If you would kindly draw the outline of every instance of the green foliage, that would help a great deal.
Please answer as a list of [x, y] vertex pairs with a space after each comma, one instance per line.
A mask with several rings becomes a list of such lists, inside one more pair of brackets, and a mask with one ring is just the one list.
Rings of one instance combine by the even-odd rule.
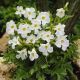
[[[7, 61], [10, 62], [14, 63], [18, 66], [17, 67], [14, 73], [13, 80], [48, 80], [49, 76], [51, 80], [66, 80], [67, 76], [71, 78], [71, 80], [76, 80], [78, 79], [73, 79], [74, 75], [75, 76], [73, 72], [73, 69], [71, 65], [71, 62], [73, 58], [76, 54], [75, 50], [76, 48], [76, 46], [72, 43], [71, 43], [69, 48], [65, 53], [58, 49], [58, 51], [55, 47], [54, 50], [54, 52], [52, 53], [47, 57], [42, 56], [36, 60], [32, 62], [27, 59], [25, 61], [19, 60], [16, 59], [15, 54], [17, 52], [13, 51], [9, 51], [9, 53], [6, 52], [5, 56], [4, 54], [4, 59], [5, 57]], [[68, 73], [71, 75], [70, 77], [68, 74]]]

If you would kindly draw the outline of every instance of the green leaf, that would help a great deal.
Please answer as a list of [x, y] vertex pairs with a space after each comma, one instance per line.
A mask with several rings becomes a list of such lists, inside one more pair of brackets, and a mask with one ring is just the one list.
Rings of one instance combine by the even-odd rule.
[[38, 72], [36, 76], [37, 80], [45, 80], [45, 77], [43, 73], [39, 72]]
[[69, 75], [71, 80], [78, 80], [77, 76], [71, 71], [73, 70], [68, 69]]

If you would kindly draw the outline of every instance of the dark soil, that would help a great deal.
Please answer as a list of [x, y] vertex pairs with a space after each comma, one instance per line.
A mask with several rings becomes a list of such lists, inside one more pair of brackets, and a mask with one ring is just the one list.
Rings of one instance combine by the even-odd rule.
[[5, 31], [2, 31], [2, 27], [0, 25], [0, 38], [4, 35]]
[[78, 80], [80, 80], [80, 68], [75, 64], [71, 64], [73, 65], [73, 69], [76, 76], [77, 76]]

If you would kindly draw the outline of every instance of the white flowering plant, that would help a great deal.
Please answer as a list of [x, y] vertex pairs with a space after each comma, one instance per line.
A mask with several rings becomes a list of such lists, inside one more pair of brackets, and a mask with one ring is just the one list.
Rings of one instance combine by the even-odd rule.
[[69, 60], [70, 59], [72, 59], [73, 53], [71, 50], [72, 49], [74, 49], [74, 47], [70, 42], [68, 37], [69, 36], [65, 34], [65, 23], [67, 20], [67, 19], [71, 17], [70, 15], [66, 15], [67, 9], [67, 5], [69, 4], [66, 4], [64, 8], [57, 9], [57, 12], [55, 18], [52, 15], [49, 11], [47, 12], [42, 12], [38, 11], [34, 8], [33, 7], [25, 8], [25, 9], [21, 6], [17, 6], [17, 8], [14, 14], [20, 17], [21, 19], [17, 21], [11, 20], [10, 21], [6, 23], [6, 33], [9, 35], [8, 48], [4, 57], [9, 63], [13, 63], [16, 65], [16, 69], [13, 73], [13, 80], [63, 80], [68, 78], [68, 72], [70, 73], [72, 69], [71, 64]]

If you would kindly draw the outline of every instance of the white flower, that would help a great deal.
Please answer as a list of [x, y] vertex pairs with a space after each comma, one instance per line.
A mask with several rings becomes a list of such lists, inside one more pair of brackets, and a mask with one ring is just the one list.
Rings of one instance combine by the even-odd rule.
[[38, 32], [40, 33], [37, 34], [37, 39], [38, 39], [42, 38], [44, 31], [42, 30]]
[[49, 42], [50, 42], [51, 39], [54, 39], [54, 35], [52, 35], [50, 31], [45, 31], [41, 34], [43, 34], [41, 38], [46, 41]]
[[34, 48], [33, 47], [32, 51], [28, 51], [28, 53], [30, 56], [29, 57], [31, 61], [32, 61], [38, 58], [39, 56]]
[[19, 39], [19, 37], [13, 37], [13, 39], [11, 40], [9, 40], [8, 45], [9, 43], [12, 47], [12, 49], [15, 49], [15, 46], [20, 44]]
[[57, 10], [56, 16], [57, 16], [61, 18], [65, 16], [65, 10], [62, 8], [58, 9]]
[[31, 20], [36, 17], [35, 9], [33, 8], [26, 8], [24, 15], [24, 17], [29, 19], [30, 20]]
[[39, 31], [37, 30], [41, 30], [41, 24], [39, 20], [35, 19], [33, 20], [32, 21], [32, 27], [31, 27], [33, 31], [34, 29], [34, 31], [36, 35]]
[[68, 36], [64, 35], [66, 36], [58, 36], [56, 40], [55, 44], [58, 48], [62, 48], [63, 51], [66, 51], [67, 49], [68, 46], [69, 48], [69, 39], [68, 41], [66, 37]]
[[54, 39], [54, 35], [52, 35], [50, 31], [43, 31], [39, 32], [38, 36], [37, 34], [38, 38], [40, 38], [45, 41], [50, 42], [51, 39]]
[[16, 56], [17, 59], [22, 58], [20, 59], [25, 60], [27, 57], [27, 50], [25, 49], [20, 50], [22, 51], [17, 51], [18, 54]]
[[32, 34], [33, 35], [27, 36], [26, 44], [27, 43], [28, 44], [29, 43], [33, 43], [34, 44], [36, 42], [37, 38], [36, 36]]
[[39, 48], [39, 51], [43, 53], [43, 55], [48, 56], [48, 54], [53, 52], [53, 47], [50, 47], [52, 46], [48, 43], [46, 44], [41, 44]]
[[43, 26], [44, 25], [48, 23], [50, 23], [50, 16], [48, 12], [43, 12], [39, 13], [39, 14], [37, 18], [39, 21], [40, 19], [40, 23], [41, 21]]
[[60, 23], [57, 25], [56, 25], [54, 29], [56, 30], [56, 34], [55, 32], [56, 36], [64, 35], [66, 33], [64, 31], [65, 25]]
[[27, 34], [21, 34], [22, 38], [27, 38]]
[[27, 34], [31, 32], [30, 28], [28, 27], [31, 25], [25, 24], [20, 24], [18, 30], [17, 29], [18, 34], [22, 34], [21, 35], [24, 39], [27, 35]]
[[14, 35], [14, 31], [17, 30], [15, 22], [12, 20], [11, 21], [6, 23], [6, 32], [11, 35]]
[[25, 11], [24, 11], [22, 6], [17, 6], [17, 11], [14, 13], [21, 16], [21, 15], [25, 13]]

